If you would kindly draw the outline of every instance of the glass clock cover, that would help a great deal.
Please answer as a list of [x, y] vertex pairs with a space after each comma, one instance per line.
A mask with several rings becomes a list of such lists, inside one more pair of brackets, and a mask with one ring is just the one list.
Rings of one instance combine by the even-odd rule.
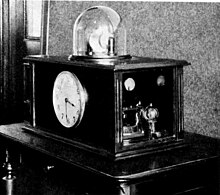
[[118, 13], [112, 9], [108, 7], [102, 6], [96, 6], [89, 8], [81, 13], [76, 20], [73, 29], [73, 56], [88, 56], [96, 58], [106, 58], [118, 56], [122, 56], [126, 55], [126, 30]]

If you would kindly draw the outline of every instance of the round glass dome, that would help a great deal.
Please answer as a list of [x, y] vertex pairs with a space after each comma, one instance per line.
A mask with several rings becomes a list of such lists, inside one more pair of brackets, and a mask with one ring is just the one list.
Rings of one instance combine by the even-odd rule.
[[89, 8], [81, 13], [77, 18], [74, 25], [73, 30], [73, 56], [78, 56], [96, 58], [115, 58], [119, 56], [126, 56], [126, 30], [118, 13], [112, 9], [108, 7], [102, 6], [95, 6], [90, 8]]

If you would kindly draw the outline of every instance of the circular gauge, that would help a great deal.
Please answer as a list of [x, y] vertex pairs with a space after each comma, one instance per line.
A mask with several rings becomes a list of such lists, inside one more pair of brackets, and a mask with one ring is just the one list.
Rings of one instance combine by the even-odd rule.
[[125, 88], [127, 91], [131, 91], [134, 90], [135, 86], [135, 82], [133, 78], [127, 78], [124, 83]]
[[159, 75], [161, 76], [158, 76], [157, 81], [157, 85], [160, 86], [164, 86], [165, 84], [165, 77], [163, 75]]

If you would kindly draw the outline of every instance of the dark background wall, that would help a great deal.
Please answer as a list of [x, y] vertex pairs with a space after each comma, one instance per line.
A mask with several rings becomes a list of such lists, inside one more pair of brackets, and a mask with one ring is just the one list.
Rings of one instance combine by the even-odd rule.
[[50, 55], [68, 55], [72, 53], [72, 27], [78, 15], [83, 11], [93, 5], [105, 5], [112, 8], [121, 15], [127, 30], [127, 53], [134, 55], [150, 57], [184, 59], [193, 65], [184, 68], [184, 101], [185, 123], [185, 130], [199, 133], [215, 137], [220, 137], [220, 3], [178, 2], [137, 2], [121, 1], [101, 2], [97, 1], [93, 2], [79, 1], [51, 1], [50, 8], [48, 51]]

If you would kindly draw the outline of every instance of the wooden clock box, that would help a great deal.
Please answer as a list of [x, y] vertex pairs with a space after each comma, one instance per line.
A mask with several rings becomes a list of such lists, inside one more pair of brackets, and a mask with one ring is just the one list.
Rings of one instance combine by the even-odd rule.
[[[183, 117], [183, 67], [189, 64], [185, 61], [179, 60], [157, 59], [138, 57], [132, 56], [126, 59], [108, 60], [97, 61], [69, 60], [68, 57], [50, 56], [29, 56], [25, 58], [25, 87], [24, 94], [26, 106], [25, 114], [27, 123], [24, 128], [33, 132], [56, 139], [62, 140], [66, 143], [90, 152], [116, 160], [132, 157], [181, 146], [184, 140]], [[67, 102], [65, 96], [70, 96], [72, 88], [69, 88], [61, 94], [60, 99], [64, 106], [61, 109], [61, 115], [56, 115], [56, 105], [53, 96], [56, 86], [55, 81], [61, 73], [68, 73], [76, 78], [77, 86], [81, 85], [81, 93], [76, 101], [73, 97], [68, 97], [70, 102], [77, 101], [82, 108], [78, 109], [75, 102], [74, 106]], [[72, 118], [73, 122], [71, 126], [65, 125], [62, 120], [69, 122]], [[68, 112], [70, 118], [65, 118]]]
[[82, 12], [77, 18], [73, 27], [73, 54], [69, 56], [29, 56], [25, 58], [25, 100], [27, 109], [26, 113], [29, 123], [25, 128], [42, 135], [61, 140], [74, 146], [111, 159], [116, 160], [133, 157], [166, 149], [178, 147], [183, 143], [183, 66], [188, 65], [187, 61], [164, 59], [156, 59], [132, 56], [126, 54], [126, 29], [119, 14], [109, 7], [101, 6], [94, 6]]

